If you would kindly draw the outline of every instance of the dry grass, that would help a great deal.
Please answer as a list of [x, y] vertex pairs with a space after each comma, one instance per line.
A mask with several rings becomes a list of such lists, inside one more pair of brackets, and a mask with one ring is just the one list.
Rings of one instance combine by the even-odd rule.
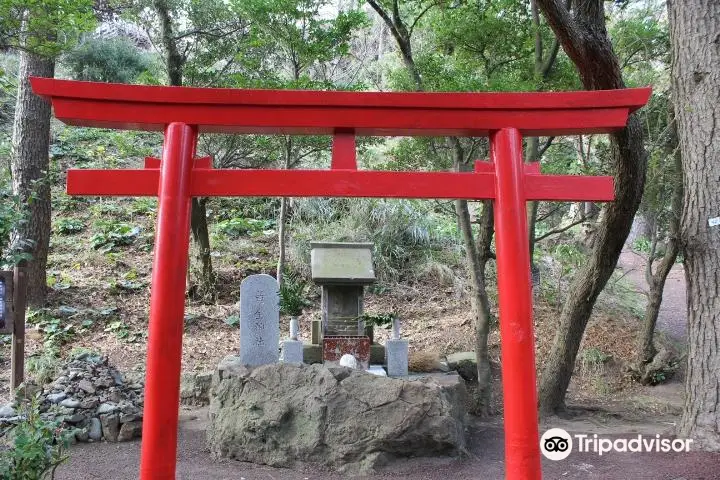
[[414, 372], [431, 372], [439, 370], [440, 366], [440, 356], [435, 352], [422, 352], [414, 351], [409, 354], [408, 363], [409, 371]]

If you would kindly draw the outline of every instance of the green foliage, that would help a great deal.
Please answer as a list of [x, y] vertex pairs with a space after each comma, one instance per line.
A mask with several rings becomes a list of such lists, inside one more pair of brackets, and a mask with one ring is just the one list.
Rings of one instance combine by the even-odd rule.
[[120, 320], [110, 322], [105, 328], [104, 331], [113, 333], [120, 339], [128, 339], [130, 336], [130, 330], [128, 326], [124, 321]]
[[[286, 88], [311, 88], [312, 81], [308, 71], [313, 65], [330, 61], [348, 54], [351, 36], [354, 31], [368, 23], [364, 13], [359, 10], [340, 12], [334, 18], [321, 14], [321, 10], [333, 6], [332, 2], [325, 0], [236, 0], [231, 3], [233, 11], [242, 18], [248, 18], [250, 22], [249, 40], [255, 47], [268, 46], [266, 62], [276, 66], [272, 76], [263, 78], [266, 88], [271, 86], [266, 83], [273, 78], [277, 83], [276, 88], [283, 82]], [[289, 70], [291, 81], [297, 83], [294, 87], [286, 83], [278, 73], [283, 69]]]
[[155, 213], [157, 210], [157, 198], [139, 197], [141, 198], [134, 199], [132, 203], [130, 208], [130, 212], [134, 215], [149, 215]]
[[0, 447], [0, 478], [10, 480], [39, 480], [53, 477], [55, 468], [67, 460], [69, 456], [65, 453], [71, 440], [75, 433], [75, 429], [64, 429], [58, 420], [43, 420], [40, 415], [38, 401], [34, 398], [30, 403], [25, 405], [20, 414], [25, 418], [5, 435], [3, 443]]
[[371, 325], [383, 328], [391, 328], [393, 320], [397, 319], [397, 315], [393, 312], [389, 313], [364, 313], [361, 318], [365, 323], [367, 325]]
[[70, 67], [74, 79], [79, 80], [118, 83], [134, 83], [142, 73], [152, 67], [152, 63], [148, 55], [137, 48], [131, 41], [121, 38], [105, 39], [91, 38], [86, 40], [65, 55], [64, 61]]
[[70, 288], [72, 285], [72, 279], [66, 273], [59, 271], [47, 271], [47, 285], [54, 290], [64, 290]]
[[554, 254], [554, 258], [561, 263], [563, 276], [572, 272], [580, 266], [585, 260], [585, 256], [581, 250], [579, 249], [577, 245], [566, 243], [561, 243], [555, 247]]
[[93, 11], [94, 0], [0, 0], [0, 48], [15, 48], [21, 46], [38, 54], [48, 56], [54, 56], [76, 43], [82, 32], [90, 30], [95, 24], [95, 19]]
[[651, 242], [647, 238], [643, 237], [638, 237], [633, 243], [632, 248], [634, 251], [643, 253], [648, 254], [651, 248]]
[[64, 344], [77, 334], [75, 321], [55, 315], [47, 309], [39, 309], [41, 310], [32, 311], [28, 316], [27, 320], [29, 324], [35, 325], [39, 332], [43, 334], [44, 341], [43, 345], [49, 348], [55, 348]]
[[69, 235], [81, 232], [86, 228], [85, 224], [82, 220], [75, 218], [65, 217], [67, 218], [58, 218], [55, 223], [55, 230], [59, 233], [65, 235]]
[[373, 242], [375, 246], [374, 260], [376, 275], [384, 282], [388, 281], [395, 282], [401, 280], [401, 273], [408, 273], [413, 264], [425, 260], [435, 252], [447, 249], [454, 250], [459, 244], [456, 228], [448, 228], [446, 219], [432, 208], [436, 205], [427, 201], [383, 199], [337, 199], [313, 198], [298, 200], [294, 205], [292, 223], [295, 234], [292, 241], [294, 268], [301, 272], [309, 255], [309, 242], [314, 240], [337, 241]]
[[140, 232], [140, 227], [134, 226], [126, 223], [102, 220], [97, 222], [95, 226], [101, 230], [92, 236], [90, 240], [93, 248], [104, 253], [110, 252], [119, 246], [125, 246], [133, 244]]
[[581, 356], [581, 365], [582, 371], [588, 374], [596, 375], [600, 373], [606, 363], [612, 359], [612, 355], [607, 354], [598, 348], [587, 348], [582, 351]]
[[50, 344], [48, 344], [39, 352], [29, 356], [26, 362], [26, 367], [28, 372], [39, 385], [43, 385], [55, 379], [58, 369], [60, 361], [58, 347]]
[[311, 304], [306, 297], [306, 285], [298, 275], [287, 272], [284, 275], [282, 284], [279, 291], [279, 297], [280, 313], [284, 315], [297, 316], [301, 314], [303, 309]]
[[27, 216], [26, 206], [20, 200], [20, 198], [12, 193], [12, 186], [8, 176], [0, 174], [0, 269], [6, 269], [11, 268], [23, 259], [29, 259], [28, 255], [21, 252], [18, 245], [14, 245], [12, 249], [10, 243], [12, 233], [17, 227], [26, 222]]
[[256, 236], [264, 234], [270, 234], [274, 233], [275, 224], [275, 220], [266, 220], [242, 218], [232, 218], [227, 220], [223, 220], [217, 223], [216, 228], [218, 232], [233, 238], [247, 235], [252, 236]]

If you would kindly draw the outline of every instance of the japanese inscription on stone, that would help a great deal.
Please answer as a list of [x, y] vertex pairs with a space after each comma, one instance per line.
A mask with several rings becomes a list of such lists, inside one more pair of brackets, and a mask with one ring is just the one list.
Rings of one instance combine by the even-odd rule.
[[278, 362], [279, 356], [279, 295], [277, 281], [271, 276], [264, 274], [250, 276], [244, 279], [241, 284], [240, 317], [240, 358], [244, 365], [255, 366]]

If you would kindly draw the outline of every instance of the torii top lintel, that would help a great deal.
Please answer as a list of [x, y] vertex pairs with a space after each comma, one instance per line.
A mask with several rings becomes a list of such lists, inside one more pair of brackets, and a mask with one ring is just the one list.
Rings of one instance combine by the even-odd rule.
[[331, 134], [344, 131], [362, 135], [394, 136], [399, 135], [424, 136], [486, 136], [491, 131], [506, 127], [516, 128], [525, 136], [542, 136], [587, 133], [607, 133], [625, 126], [628, 115], [648, 102], [651, 88], [640, 88], [605, 91], [494, 93], [339, 92], [329, 91], [259, 90], [149, 86], [112, 84], [39, 78], [31, 78], [34, 92], [52, 100], [55, 116], [66, 124], [79, 126], [160, 131], [170, 122], [181, 122], [198, 127], [199, 132], [289, 134]]

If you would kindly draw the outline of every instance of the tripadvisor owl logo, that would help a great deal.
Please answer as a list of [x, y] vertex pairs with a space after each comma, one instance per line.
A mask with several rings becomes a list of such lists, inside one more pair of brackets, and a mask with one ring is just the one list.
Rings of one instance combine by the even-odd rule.
[[569, 456], [572, 450], [572, 438], [568, 432], [563, 429], [557, 428], [553, 428], [546, 431], [542, 436], [540, 440], [540, 447], [543, 454], [548, 459], [556, 461], [565, 459]]

